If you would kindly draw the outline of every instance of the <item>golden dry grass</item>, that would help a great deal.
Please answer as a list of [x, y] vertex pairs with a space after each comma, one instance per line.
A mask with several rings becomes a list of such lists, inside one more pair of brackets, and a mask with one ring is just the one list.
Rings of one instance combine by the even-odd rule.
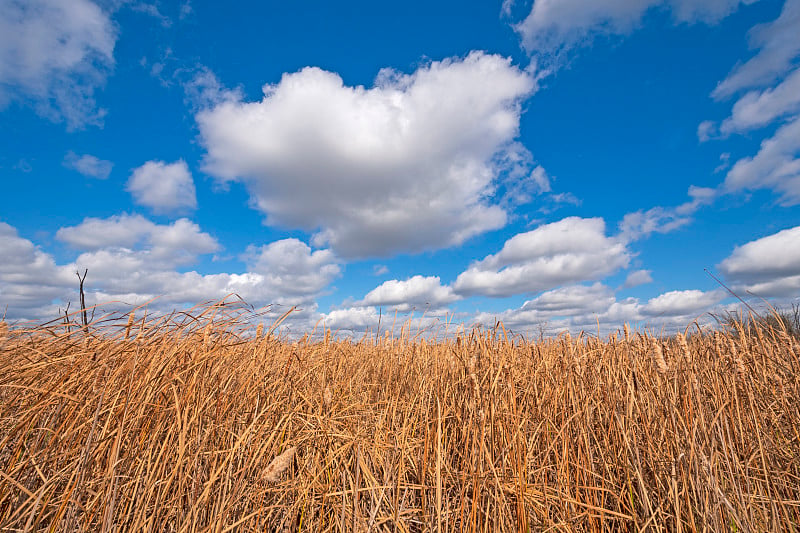
[[503, 330], [477, 331], [444, 341], [399, 336], [351, 341], [281, 339], [259, 328], [259, 337], [247, 336], [236, 316], [221, 317], [207, 310], [199, 316], [146, 321], [122, 319], [90, 328], [90, 335], [63, 326], [4, 331], [0, 344], [0, 530], [5, 531], [614, 531], [791, 531], [800, 529], [800, 344], [780, 331], [753, 329], [662, 339], [631, 333], [602, 340], [585, 336], [530, 342], [504, 336]]

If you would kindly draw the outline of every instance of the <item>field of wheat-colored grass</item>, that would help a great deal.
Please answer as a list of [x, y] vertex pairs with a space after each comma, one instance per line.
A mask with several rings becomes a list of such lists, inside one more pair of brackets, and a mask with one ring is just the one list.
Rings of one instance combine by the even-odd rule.
[[437, 339], [403, 331], [351, 341], [324, 338], [293, 340], [247, 325], [236, 316], [213, 307], [200, 312], [157, 319], [126, 318], [75, 329], [61, 324], [29, 329], [0, 327], [0, 531], [677, 531], [798, 531], [800, 520], [800, 342], [780, 329], [738, 326], [720, 332], [662, 337], [627, 331], [601, 339], [587, 335], [530, 341], [506, 334], [501, 327]]

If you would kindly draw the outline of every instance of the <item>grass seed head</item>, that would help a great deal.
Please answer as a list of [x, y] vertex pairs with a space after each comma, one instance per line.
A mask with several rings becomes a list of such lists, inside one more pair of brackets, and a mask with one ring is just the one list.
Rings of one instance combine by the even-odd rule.
[[274, 483], [280, 480], [280, 476], [288, 469], [292, 462], [296, 451], [296, 447], [292, 446], [276, 457], [273, 460], [266, 468], [263, 475], [265, 480], [270, 483]]
[[130, 332], [134, 322], [135, 318], [135, 313], [136, 312], [132, 311], [129, 315], [125, 330], [125, 340], [129, 339], [130, 335]]
[[688, 359], [691, 359], [691, 353], [687, 342], [684, 334], [679, 332], [678, 335], [678, 341], [684, 356]]
[[657, 367], [659, 374], [665, 374], [668, 370], [668, 366], [664, 356], [662, 347], [659, 341], [654, 338], [652, 340], [652, 351], [653, 357]]
[[330, 407], [333, 397], [333, 395], [331, 390], [329, 386], [326, 386], [323, 393], [323, 402], [325, 407], [328, 408]]

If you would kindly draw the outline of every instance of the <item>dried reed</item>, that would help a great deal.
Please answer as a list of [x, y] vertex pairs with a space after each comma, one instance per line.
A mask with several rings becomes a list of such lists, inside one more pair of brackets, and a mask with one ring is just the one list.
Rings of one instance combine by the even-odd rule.
[[90, 335], [62, 325], [7, 332], [0, 348], [0, 530], [7, 531], [469, 531], [797, 531], [800, 527], [800, 413], [800, 360], [792, 338], [768, 328], [747, 339], [740, 330], [657, 339], [624, 330], [624, 342], [582, 336], [530, 342], [499, 329], [470, 331], [448, 340], [412, 336], [406, 327], [396, 336], [337, 341], [327, 332], [323, 341], [292, 340], [259, 330], [256, 337], [236, 313], [215, 307], [160, 318], [128, 316], [89, 326]]

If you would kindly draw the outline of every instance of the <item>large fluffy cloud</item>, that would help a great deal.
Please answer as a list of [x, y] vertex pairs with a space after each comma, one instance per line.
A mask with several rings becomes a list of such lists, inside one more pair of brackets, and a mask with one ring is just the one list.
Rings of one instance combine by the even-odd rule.
[[526, 150], [516, 142], [522, 101], [537, 88], [533, 76], [512, 65], [509, 59], [474, 51], [465, 58], [432, 62], [407, 75], [390, 70], [381, 71], [372, 88], [346, 86], [339, 75], [313, 67], [283, 76], [278, 84], [264, 86], [264, 99], [256, 102], [229, 100], [196, 114], [202, 141], [207, 150], [206, 170], [221, 179], [245, 182], [255, 205], [266, 214], [268, 223], [316, 232], [315, 244], [329, 243], [340, 255], [351, 257], [378, 256], [458, 245], [472, 236], [505, 225], [507, 212], [489, 200], [501, 175], [526, 176], [531, 189], [547, 189]]
[[779, 297], [788, 298], [800, 295], [800, 225], [747, 243], [736, 247], [730, 256], [725, 259], [719, 266], [723, 273], [741, 290], [746, 290], [763, 297]]
[[601, 218], [588, 218], [569, 217], [557, 222], [541, 226], [534, 230], [516, 235], [507, 241], [499, 252], [472, 264], [466, 271], [459, 275], [453, 287], [457, 293], [465, 295], [479, 294], [498, 297], [549, 290], [560, 285], [602, 278], [626, 266], [630, 259], [630, 254], [622, 240], [605, 235], [605, 221]]
[[523, 44], [530, 52], [552, 57], [590, 40], [596, 35], [620, 35], [629, 33], [637, 27], [648, 10], [659, 7], [669, 9], [676, 23], [692, 23], [697, 22], [714, 23], [734, 11], [741, 3], [750, 3], [756, 0], [617, 0], [607, 1], [585, 0], [536, 0], [529, 15], [515, 27], [522, 37]]
[[39, 113], [55, 120], [64, 120], [70, 130], [89, 124], [99, 124], [105, 112], [97, 108], [94, 98], [95, 90], [104, 84], [108, 72], [113, 65], [113, 52], [118, 32], [106, 12], [89, 0], [72, 0], [68, 2], [57, 0], [0, 0], [0, 110], [13, 99], [32, 103]]

